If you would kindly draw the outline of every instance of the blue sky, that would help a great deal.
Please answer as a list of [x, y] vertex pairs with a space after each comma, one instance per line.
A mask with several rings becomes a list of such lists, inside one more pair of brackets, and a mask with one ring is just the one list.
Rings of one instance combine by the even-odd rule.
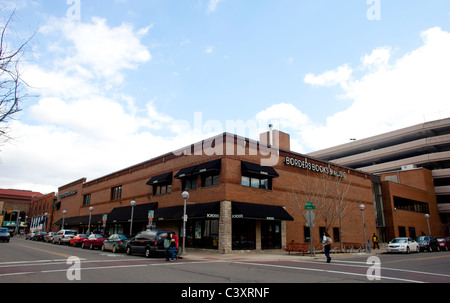
[[[16, 9], [8, 38], [12, 46], [37, 32], [27, 50], [21, 70], [33, 96], [23, 104], [23, 110], [10, 125], [15, 140], [2, 147], [0, 154], [0, 187], [26, 189], [45, 192], [56, 191], [58, 187], [83, 177], [93, 179], [225, 131], [230, 131], [254, 139], [272, 123], [279, 129], [291, 134], [291, 148], [298, 152], [305, 153], [348, 142], [350, 138], [359, 139], [450, 115], [450, 55], [450, 2], [445, 0], [422, 1], [416, 0], [297, 0], [287, 1], [211, 0], [155, 1], [141, 0], [51, 0], [2, 0], [1, 21]], [[226, 129], [227, 121], [241, 121], [259, 128]]]

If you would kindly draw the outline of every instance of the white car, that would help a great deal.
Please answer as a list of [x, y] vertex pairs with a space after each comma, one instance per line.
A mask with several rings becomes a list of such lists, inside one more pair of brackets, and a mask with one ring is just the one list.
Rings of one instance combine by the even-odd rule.
[[387, 248], [387, 252], [401, 252], [406, 253], [415, 252], [419, 253], [420, 251], [420, 247], [419, 245], [414, 239], [406, 237], [400, 237], [394, 239], [388, 244]]

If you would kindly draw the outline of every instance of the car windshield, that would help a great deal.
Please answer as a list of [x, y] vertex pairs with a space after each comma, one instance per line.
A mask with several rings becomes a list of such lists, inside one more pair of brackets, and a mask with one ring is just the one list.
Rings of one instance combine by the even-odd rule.
[[392, 240], [391, 243], [395, 243], [399, 244], [403, 243], [407, 243], [407, 239], [405, 238], [396, 238]]
[[65, 234], [68, 235], [74, 235], [77, 233], [74, 231], [66, 231]]
[[420, 236], [416, 238], [416, 241], [428, 241], [429, 239], [429, 237], [427, 236]]
[[119, 239], [126, 239], [128, 238], [124, 235], [118, 235]]

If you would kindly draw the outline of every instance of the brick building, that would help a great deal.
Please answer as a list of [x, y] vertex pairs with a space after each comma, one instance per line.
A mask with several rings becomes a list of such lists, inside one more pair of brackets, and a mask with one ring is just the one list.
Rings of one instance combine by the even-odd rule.
[[56, 198], [54, 193], [55, 192], [41, 196], [36, 196], [32, 198], [28, 217], [29, 229], [31, 231], [49, 231], [51, 227], [53, 218], [52, 214]]
[[30, 205], [33, 198], [42, 196], [42, 194], [38, 192], [28, 191], [24, 190], [8, 189], [0, 189], [0, 227], [7, 227], [12, 232], [17, 232], [20, 228], [25, 230], [26, 224], [26, 219], [29, 215]]
[[[60, 187], [55, 205], [52, 229], [59, 230], [64, 220], [64, 227], [77, 229], [80, 233], [91, 229], [110, 234], [114, 232], [132, 234], [147, 228], [168, 229], [182, 235], [183, 200], [181, 193], [188, 190], [187, 210], [186, 247], [213, 249], [223, 253], [251, 250], [281, 249], [289, 242], [303, 243], [312, 240], [314, 245], [319, 246], [321, 234], [326, 230], [338, 242], [364, 243], [362, 215], [358, 205], [365, 204], [367, 239], [375, 230], [371, 175], [355, 170], [341, 167], [290, 151], [289, 135], [275, 130], [261, 135], [259, 142], [227, 133], [191, 145], [181, 149], [132, 166], [91, 181], [84, 178]], [[306, 223], [304, 206], [306, 202], [314, 203], [316, 217], [311, 235]], [[129, 203], [133, 200], [137, 202], [133, 212], [133, 231], [130, 230], [132, 207]], [[333, 206], [340, 211], [341, 223], [336, 212], [325, 212]]]

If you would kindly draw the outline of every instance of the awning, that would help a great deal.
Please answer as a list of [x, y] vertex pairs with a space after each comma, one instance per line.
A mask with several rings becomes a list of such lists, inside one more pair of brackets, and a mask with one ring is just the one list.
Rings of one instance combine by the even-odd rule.
[[193, 171], [192, 170], [192, 174], [199, 174], [211, 171], [220, 171], [221, 169], [221, 159], [217, 159], [219, 160], [216, 160], [201, 164], [197, 165]]
[[[187, 205], [186, 209], [186, 213], [189, 219], [212, 218], [220, 218], [220, 202], [210, 202], [212, 203], [196, 204]], [[170, 207], [164, 208], [160, 208], [156, 209], [155, 214], [155, 220], [181, 220], [183, 216], [184, 210], [184, 204], [179, 206]]]
[[279, 206], [268, 205], [247, 203], [236, 202], [232, 202], [232, 218], [245, 219], [271, 220], [286, 221], [294, 221], [293, 217], [289, 215], [289, 214], [283, 207]]
[[181, 169], [174, 177], [176, 179], [180, 179], [180, 178], [192, 176], [193, 174], [194, 168], [195, 170], [197, 166], [192, 166], [190, 167]]
[[270, 177], [274, 178], [278, 178], [280, 176], [279, 175], [273, 167], [263, 166], [256, 164], [248, 162], [242, 161], [241, 164], [241, 172], [244, 173], [256, 175], [261, 175]]
[[172, 183], [172, 179], [173, 173], [171, 172], [169, 173], [167, 173], [153, 177], [145, 184], [150, 185], [155, 185], [165, 183]]
[[[89, 224], [89, 215], [87, 216], [82, 216], [67, 218], [64, 219], [64, 225], [67, 226], [72, 226], [85, 225]], [[103, 214], [99, 214], [101, 215], [92, 215], [91, 218], [91, 224], [95, 224], [102, 223]], [[62, 224], [63, 219], [59, 219], [56, 223], [53, 224], [56, 225], [61, 226]]]
[[[132, 207], [131, 205], [123, 207], [114, 208], [108, 216], [107, 218], [107, 222], [126, 222], [131, 219]], [[133, 220], [139, 221], [140, 220], [148, 220], [148, 211], [157, 209], [158, 203], [156, 202], [153, 203], [141, 204], [136, 205], [134, 208]]]

